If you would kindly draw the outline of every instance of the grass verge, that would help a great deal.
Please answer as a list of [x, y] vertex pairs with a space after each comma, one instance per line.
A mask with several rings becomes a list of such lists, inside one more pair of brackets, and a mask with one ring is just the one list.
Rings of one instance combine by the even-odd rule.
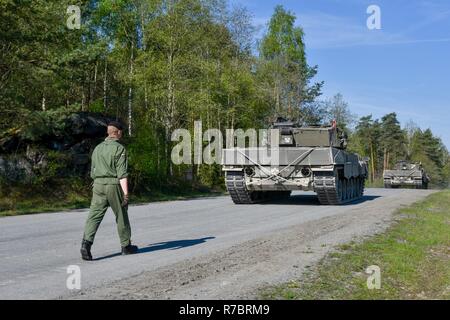
[[[90, 190], [80, 190], [76, 191], [69, 189], [62, 192], [54, 192], [53, 194], [36, 192], [31, 194], [23, 191], [13, 192], [7, 196], [0, 197], [0, 217], [32, 214], [41, 213], [46, 213], [89, 208], [91, 197]], [[170, 201], [215, 196], [223, 195], [225, 192], [204, 190], [187, 190], [168, 192], [157, 191], [146, 194], [135, 195], [131, 195], [130, 205], [142, 204], [159, 201]]]
[[[446, 190], [429, 196], [423, 201], [414, 204], [407, 208], [401, 209], [396, 213], [397, 221], [386, 232], [372, 237], [360, 243], [353, 242], [340, 246], [337, 251], [329, 254], [310, 272], [305, 273], [302, 280], [296, 280], [274, 287], [264, 289], [261, 293], [261, 298], [268, 299], [450, 299], [450, 191]], [[369, 275], [365, 273], [366, 268], [373, 265], [380, 266], [381, 275], [381, 288], [369, 290], [367, 286], [367, 282]]]

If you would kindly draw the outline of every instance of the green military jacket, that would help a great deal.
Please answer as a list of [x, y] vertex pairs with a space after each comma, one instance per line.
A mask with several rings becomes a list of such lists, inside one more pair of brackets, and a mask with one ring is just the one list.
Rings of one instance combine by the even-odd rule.
[[119, 180], [128, 177], [128, 158], [125, 147], [119, 143], [116, 139], [106, 138], [106, 140], [98, 145], [94, 150], [92, 155], [91, 174], [91, 178], [94, 179], [94, 183], [103, 184], [119, 184]]

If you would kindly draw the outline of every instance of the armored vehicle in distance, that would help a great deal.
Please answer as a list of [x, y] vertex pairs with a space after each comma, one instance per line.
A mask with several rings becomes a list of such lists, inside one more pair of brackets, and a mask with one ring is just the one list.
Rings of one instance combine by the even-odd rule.
[[407, 161], [402, 160], [398, 161], [393, 170], [385, 170], [383, 174], [384, 184], [385, 188], [395, 188], [411, 186], [417, 189], [428, 189], [428, 184], [430, 180], [428, 176], [422, 167], [421, 163], [411, 163]]
[[272, 129], [279, 129], [274, 134], [279, 136], [278, 143], [262, 147], [228, 148], [223, 150], [222, 163], [225, 174], [226, 187], [234, 203], [239, 204], [251, 204], [268, 199], [289, 196], [292, 190], [316, 191], [320, 203], [326, 205], [338, 205], [350, 202], [362, 197], [364, 190], [364, 185], [367, 174], [367, 160], [361, 159], [358, 155], [346, 151], [347, 142], [345, 134], [337, 128], [334, 121], [333, 126], [323, 127], [302, 127], [296, 126], [291, 122], [284, 121], [273, 124]]

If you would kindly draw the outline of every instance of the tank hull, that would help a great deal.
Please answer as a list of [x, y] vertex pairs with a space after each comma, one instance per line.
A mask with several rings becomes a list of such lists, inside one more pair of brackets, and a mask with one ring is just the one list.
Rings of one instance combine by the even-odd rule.
[[419, 189], [428, 189], [428, 183], [429, 179], [423, 171], [419, 169], [414, 169], [412, 170], [385, 170], [383, 176], [385, 188], [394, 188], [411, 187]]
[[319, 201], [323, 204], [340, 204], [356, 200], [362, 196], [364, 189], [364, 182], [367, 176], [367, 164], [360, 159], [358, 155], [333, 147], [280, 147], [278, 148], [232, 148], [223, 150], [222, 166], [226, 174], [226, 186], [232, 198], [235, 203], [253, 203], [279, 195], [285, 195], [295, 190], [314, 191], [318, 194]]
[[394, 170], [385, 170], [383, 173], [384, 184], [385, 188], [413, 187], [419, 189], [428, 189], [428, 184], [430, 179], [423, 168], [421, 163], [412, 163], [405, 160], [401, 160], [396, 163]]

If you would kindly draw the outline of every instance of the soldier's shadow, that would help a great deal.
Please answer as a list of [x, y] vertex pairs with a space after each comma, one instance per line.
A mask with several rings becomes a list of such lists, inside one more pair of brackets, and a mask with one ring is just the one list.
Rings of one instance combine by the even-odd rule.
[[[209, 240], [215, 239], [215, 237], [204, 237], [206, 238], [177, 240], [164, 242], [154, 243], [149, 245], [145, 247], [139, 248], [137, 255], [138, 254], [145, 253], [162, 250], [175, 250], [193, 246], [204, 243]], [[119, 253], [113, 254], [93, 259], [94, 261], [102, 260], [122, 255]]]

